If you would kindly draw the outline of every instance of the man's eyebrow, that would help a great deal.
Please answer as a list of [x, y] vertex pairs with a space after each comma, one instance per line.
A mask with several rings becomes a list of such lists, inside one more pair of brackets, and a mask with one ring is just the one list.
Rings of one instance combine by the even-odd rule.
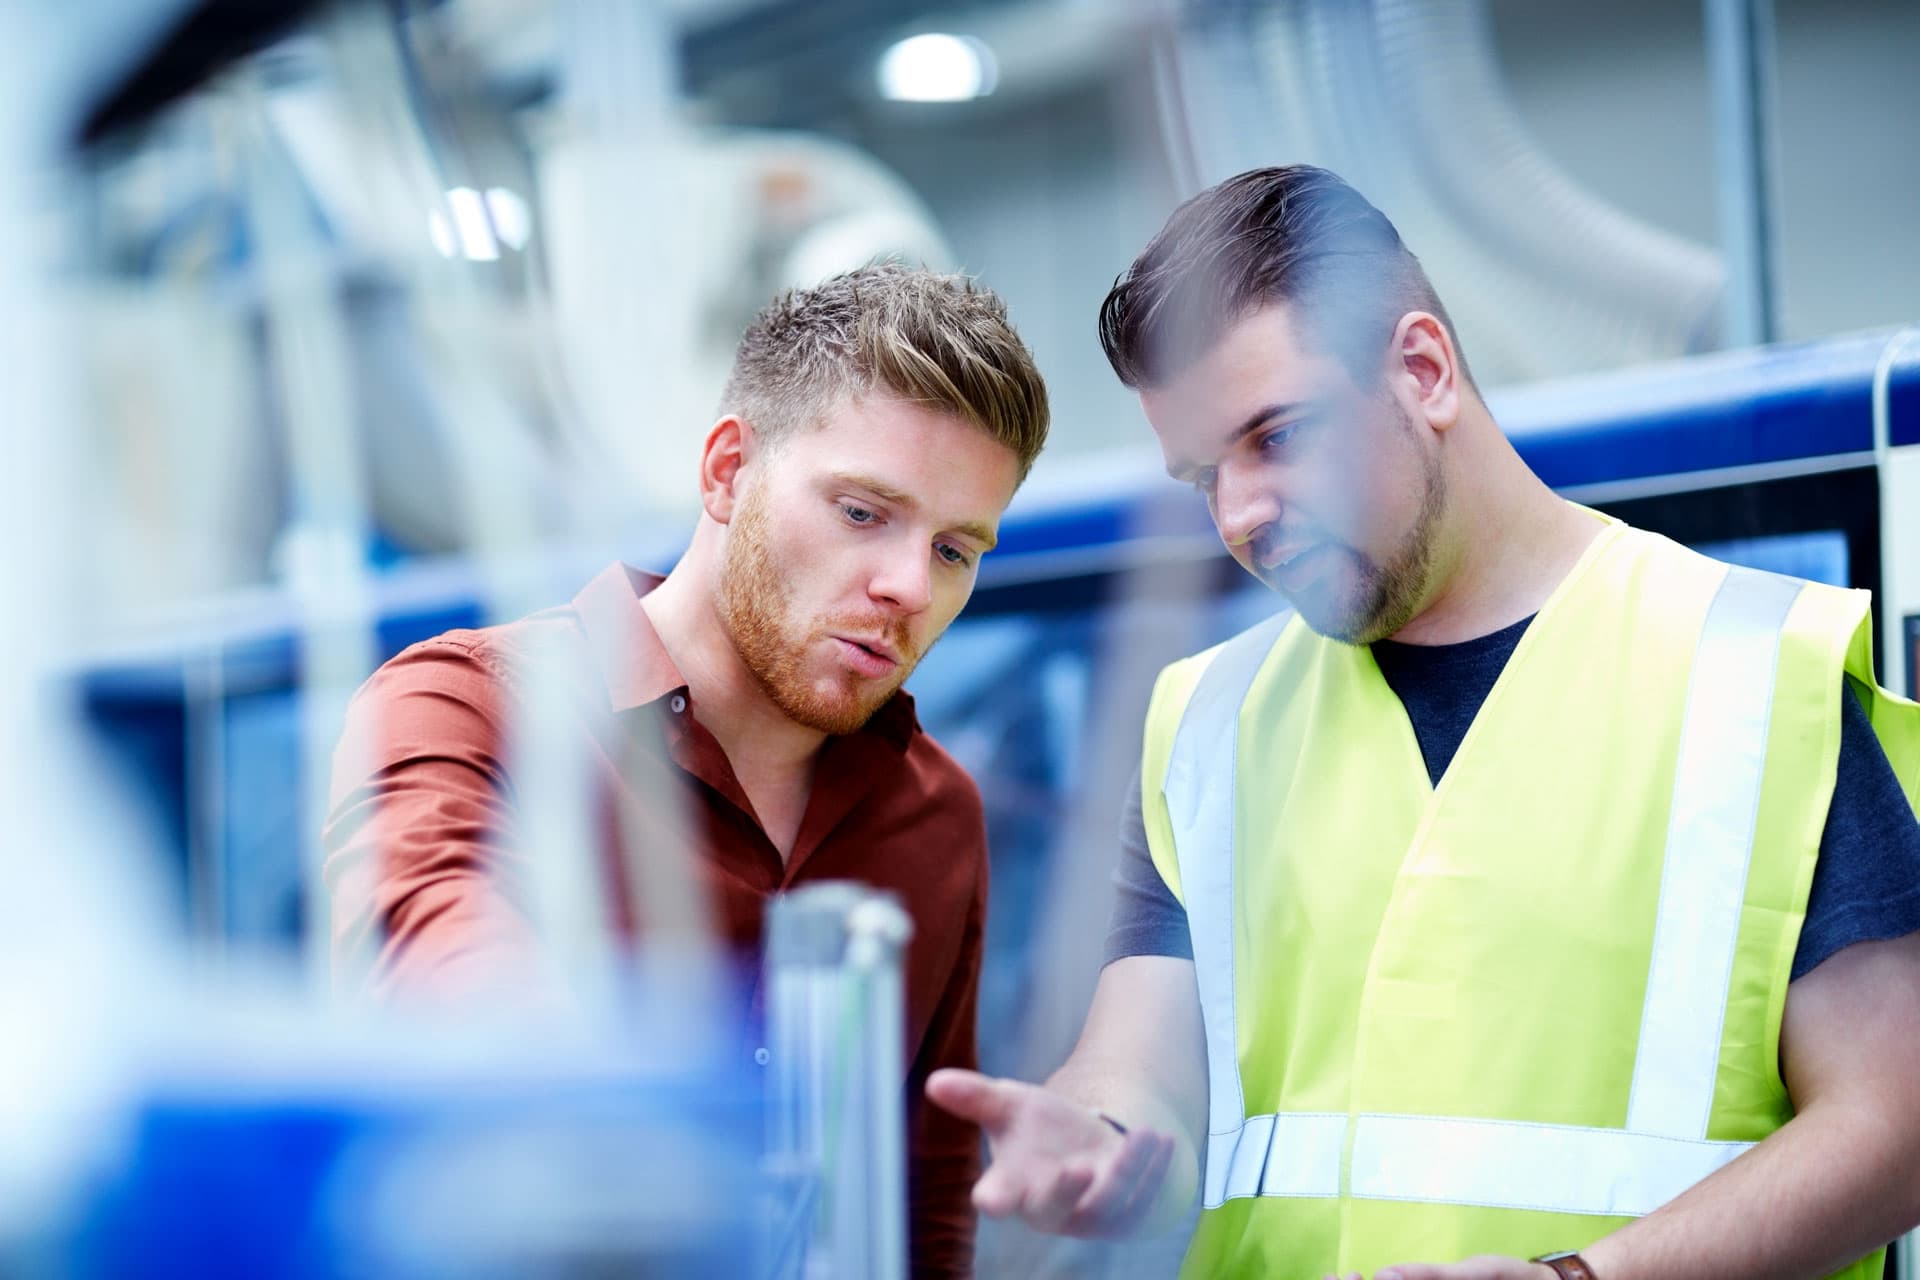
[[915, 508], [919, 505], [912, 497], [870, 476], [849, 472], [838, 472], [832, 477], [836, 482], [864, 489], [883, 501], [899, 506]]
[[[1225, 443], [1229, 446], [1264, 427], [1275, 420], [1295, 416], [1311, 408], [1310, 401], [1280, 402], [1262, 407], [1250, 415], [1230, 434]], [[1189, 481], [1199, 468], [1192, 463], [1181, 461], [1167, 465], [1166, 471], [1170, 478], [1183, 482]]]
[[1277, 419], [1295, 416], [1311, 408], [1308, 401], [1273, 403], [1256, 411], [1247, 418], [1228, 438], [1228, 444], [1235, 443]]
[[997, 545], [997, 535], [993, 530], [984, 525], [974, 522], [965, 522], [952, 527], [954, 532], [965, 536], [981, 544], [983, 553], [994, 549]]
[[[921, 506], [916, 499], [872, 477], [858, 473], [843, 472], [834, 474], [834, 481], [865, 490], [881, 500], [899, 507], [916, 510]], [[997, 544], [997, 534], [989, 526], [976, 522], [968, 521], [951, 526], [952, 532], [965, 536], [981, 544], [984, 550], [992, 550]]]

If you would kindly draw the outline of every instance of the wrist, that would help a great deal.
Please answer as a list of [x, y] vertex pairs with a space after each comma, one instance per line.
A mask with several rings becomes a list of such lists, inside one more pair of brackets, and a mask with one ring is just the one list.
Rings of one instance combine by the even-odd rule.
[[1537, 1256], [1531, 1260], [1534, 1273], [1540, 1280], [1546, 1280], [1549, 1275], [1555, 1280], [1599, 1280], [1599, 1276], [1589, 1259], [1575, 1251], [1558, 1251]]

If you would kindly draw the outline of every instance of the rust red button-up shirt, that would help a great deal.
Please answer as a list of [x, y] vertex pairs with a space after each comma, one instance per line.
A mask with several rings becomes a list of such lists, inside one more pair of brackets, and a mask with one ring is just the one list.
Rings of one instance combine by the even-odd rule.
[[[904, 972], [912, 1250], [915, 1275], [969, 1275], [973, 1234], [970, 1188], [978, 1172], [978, 1130], [925, 1103], [921, 1087], [932, 1069], [976, 1066], [975, 1014], [982, 950], [988, 867], [981, 800], [971, 778], [919, 727], [907, 694], [897, 694], [861, 732], [826, 740], [792, 854], [784, 864], [639, 602], [661, 579], [617, 564], [597, 576], [570, 605], [489, 629], [452, 632], [409, 648], [379, 669], [355, 696], [336, 758], [325, 842], [337, 957], [375, 955], [369, 981], [380, 993], [463, 996], [527, 982], [544, 967], [523, 903], [529, 850], [517, 829], [505, 736], [523, 722], [528, 661], [543, 663], [542, 695], [564, 703], [562, 722], [590, 779], [599, 844], [620, 928], [631, 931], [627, 856], [666, 839], [690, 841], [716, 927], [727, 944], [757, 955], [768, 897], [811, 880], [855, 879], [896, 892], [915, 923]], [[669, 816], [644, 778], [669, 778], [679, 812]]]

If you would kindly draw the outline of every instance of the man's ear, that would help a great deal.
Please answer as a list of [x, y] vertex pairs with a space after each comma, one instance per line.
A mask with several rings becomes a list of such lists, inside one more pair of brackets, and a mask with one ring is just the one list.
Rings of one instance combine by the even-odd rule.
[[704, 443], [699, 474], [701, 503], [708, 516], [723, 525], [730, 522], [741, 492], [742, 473], [759, 449], [759, 442], [751, 426], [741, 418], [731, 414], [721, 418], [711, 429]]
[[1422, 310], [1404, 314], [1393, 336], [1392, 369], [1412, 397], [1412, 407], [1434, 431], [1447, 431], [1457, 422], [1460, 412], [1460, 371], [1457, 353], [1445, 325], [1435, 316]]

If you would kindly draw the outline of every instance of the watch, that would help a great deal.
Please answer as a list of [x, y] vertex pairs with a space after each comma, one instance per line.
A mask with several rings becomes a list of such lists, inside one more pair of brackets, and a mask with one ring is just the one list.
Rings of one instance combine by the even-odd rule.
[[1531, 1261], [1548, 1265], [1561, 1280], [1599, 1280], [1592, 1269], [1576, 1251], [1562, 1251], [1533, 1257]]

